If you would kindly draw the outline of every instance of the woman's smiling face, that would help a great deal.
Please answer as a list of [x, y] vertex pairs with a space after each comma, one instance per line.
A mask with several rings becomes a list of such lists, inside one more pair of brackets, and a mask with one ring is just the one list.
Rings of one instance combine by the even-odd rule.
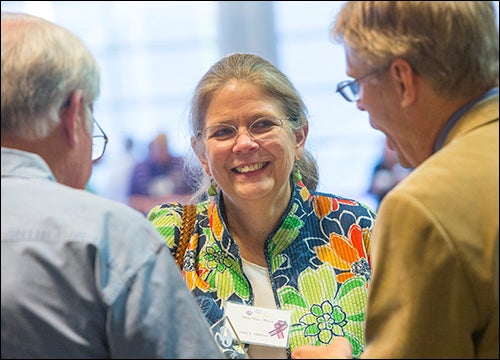
[[[215, 93], [207, 110], [205, 118], [205, 128], [223, 123], [232, 125], [238, 129], [238, 135], [230, 141], [222, 143], [214, 139], [205, 139], [204, 149], [197, 154], [207, 174], [211, 175], [222, 190], [226, 200], [231, 201], [237, 204], [242, 200], [241, 204], [253, 200], [267, 198], [271, 200], [285, 195], [288, 199], [291, 190], [289, 179], [296, 159], [302, 155], [307, 129], [300, 130], [297, 134], [293, 134], [285, 118], [286, 116], [280, 103], [264, 92], [257, 86], [241, 80], [231, 80]], [[283, 126], [274, 130], [274, 136], [270, 139], [264, 141], [252, 139], [247, 129], [254, 121], [263, 117], [273, 119], [281, 119]]]

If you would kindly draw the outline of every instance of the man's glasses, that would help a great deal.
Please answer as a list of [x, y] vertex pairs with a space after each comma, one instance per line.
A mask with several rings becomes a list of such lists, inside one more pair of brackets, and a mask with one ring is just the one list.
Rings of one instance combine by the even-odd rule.
[[96, 161], [100, 159], [103, 155], [105, 151], [108, 140], [107, 136], [102, 129], [95, 119], [93, 119], [93, 121], [96, 126], [94, 128], [94, 132], [96, 128], [101, 132], [97, 134], [93, 134], [92, 139], [92, 161]]
[[[278, 135], [283, 126], [283, 120], [278, 118], [270, 117], [262, 117], [251, 123], [247, 128], [248, 134], [253, 140], [262, 142], [275, 139]], [[232, 145], [239, 135], [239, 131], [237, 127], [230, 124], [222, 123], [216, 125], [210, 126], [198, 132], [196, 136], [201, 136], [206, 143], [210, 142], [218, 146]]]
[[356, 102], [360, 99], [359, 92], [359, 85], [360, 81], [370, 76], [382, 73], [388, 68], [387, 67], [379, 68], [363, 76], [356, 79], [350, 80], [346, 80], [338, 83], [336, 92], [339, 92], [344, 98], [346, 100], [350, 102]]

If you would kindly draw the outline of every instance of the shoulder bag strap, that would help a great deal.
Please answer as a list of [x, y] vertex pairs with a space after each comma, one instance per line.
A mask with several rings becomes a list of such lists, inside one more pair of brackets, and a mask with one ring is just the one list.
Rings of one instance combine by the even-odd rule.
[[174, 256], [175, 260], [179, 267], [181, 271], [182, 271], [185, 252], [191, 236], [194, 230], [194, 227], [196, 215], [196, 205], [192, 204], [183, 205], [183, 209], [181, 221], [180, 239]]

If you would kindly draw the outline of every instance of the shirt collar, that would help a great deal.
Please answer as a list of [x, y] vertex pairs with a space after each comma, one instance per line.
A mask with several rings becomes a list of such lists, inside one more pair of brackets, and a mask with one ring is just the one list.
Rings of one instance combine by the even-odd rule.
[[450, 118], [445, 125], [439, 136], [437, 141], [434, 147], [434, 153], [441, 149], [444, 143], [447, 136], [451, 130], [462, 116], [471, 108], [476, 104], [481, 101], [485, 99], [493, 96], [499, 93], [499, 87], [494, 87], [487, 92], [480, 96], [474, 99], [457, 110]]

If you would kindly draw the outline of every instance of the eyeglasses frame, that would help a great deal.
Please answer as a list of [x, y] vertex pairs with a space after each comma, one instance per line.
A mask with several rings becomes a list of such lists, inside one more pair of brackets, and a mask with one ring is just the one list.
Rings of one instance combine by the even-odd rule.
[[[255, 137], [250, 130], [253, 124], [257, 123], [256, 122], [265, 118], [269, 118], [274, 120], [278, 120], [280, 125], [279, 126], [280, 129], [283, 129], [284, 125], [284, 120], [288, 120], [290, 118], [288, 117], [284, 117], [282, 118], [270, 116], [263, 116], [256, 119], [248, 126], [247, 125], [247, 130], [248, 134], [253, 141], [268, 141], [266, 140], [255, 138]], [[240, 132], [237, 126], [231, 124], [225, 123], [220, 123], [218, 124], [206, 127], [205, 128], [201, 130], [196, 132], [196, 136], [199, 137], [204, 138], [204, 132], [211, 127], [223, 125], [226, 126], [233, 128], [235, 130], [236, 134], [233, 140], [236, 140], [241, 133]]]
[[101, 133], [102, 134], [96, 135], [92, 135], [92, 138], [103, 138], [104, 140], [104, 144], [102, 148], [102, 151], [100, 155], [94, 159], [91, 160], [94, 162], [100, 159], [101, 159], [105, 152], [107, 143], [108, 143], [108, 138], [106, 134], [98, 123], [95, 119], [92, 113], [92, 118], [93, 122], [97, 127]]
[[[345, 80], [338, 83], [337, 86], [336, 92], [340, 93], [345, 100], [349, 102], [356, 102], [360, 100], [359, 93], [360, 81], [371, 76], [380, 74], [384, 72], [388, 69], [388, 65], [384, 67], [380, 67], [360, 77], [350, 80]], [[352, 87], [355, 83], [357, 90], [355, 94], [356, 98], [352, 98], [345, 93], [344, 89], [349, 88], [354, 95], [354, 91], [352, 91]]]

